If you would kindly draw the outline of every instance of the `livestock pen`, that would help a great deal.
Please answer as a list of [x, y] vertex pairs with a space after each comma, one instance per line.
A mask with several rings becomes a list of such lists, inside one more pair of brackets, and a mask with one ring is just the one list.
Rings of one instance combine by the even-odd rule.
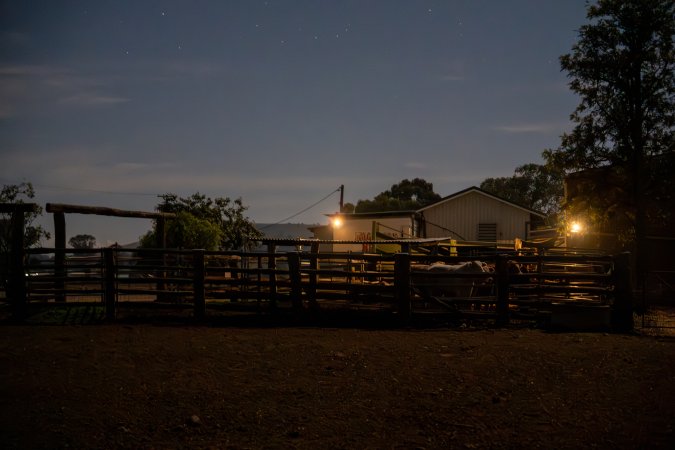
[[[107, 319], [114, 320], [120, 311], [144, 307], [191, 311], [195, 318], [202, 319], [229, 311], [249, 311], [271, 315], [281, 312], [299, 314], [341, 310], [365, 310], [394, 315], [404, 323], [418, 317], [442, 317], [461, 320], [484, 320], [500, 325], [516, 322], [527, 322], [566, 326], [575, 317], [595, 317], [589, 323], [619, 330], [631, 329], [632, 325], [631, 289], [627, 255], [611, 256], [589, 253], [506, 251], [498, 249], [442, 254], [427, 247], [402, 243], [402, 251], [392, 254], [357, 252], [319, 252], [321, 241], [308, 240], [291, 251], [278, 251], [276, 242], [268, 240], [266, 251], [249, 252], [164, 249], [130, 249], [110, 248], [86, 250], [41, 248], [27, 250], [23, 271], [13, 273], [16, 278], [11, 285], [23, 287], [10, 293], [5, 300], [17, 320], [26, 317], [32, 310], [62, 305], [92, 305], [102, 308]], [[460, 267], [472, 262], [483, 269], [473, 272], [419, 270], [425, 266]]]

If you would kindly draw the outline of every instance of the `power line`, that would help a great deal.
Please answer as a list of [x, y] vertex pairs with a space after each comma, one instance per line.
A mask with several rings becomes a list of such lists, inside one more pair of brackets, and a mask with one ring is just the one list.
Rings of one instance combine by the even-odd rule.
[[341, 187], [339, 187], [318, 201], [298, 212], [294, 214], [275, 223], [269, 224], [262, 227], [259, 229], [261, 230], [265, 229], [271, 226], [280, 224], [289, 220], [303, 213], [316, 206], [320, 203], [327, 199], [335, 193], [341, 190]]
[[[77, 191], [90, 192], [115, 195], [147, 196], [157, 197], [161, 194], [149, 193], [127, 192], [117, 192], [100, 190], [85, 188], [80, 188], [32, 183], [31, 181], [32, 186], [53, 189], [59, 189]], [[342, 190], [342, 185], [321, 199], [300, 211], [286, 218], [274, 223], [266, 225], [260, 229], [265, 229], [271, 226], [280, 224], [289, 220], [311, 209], [327, 199], [335, 193]], [[0, 176], [0, 180], [12, 183], [13, 181]]]

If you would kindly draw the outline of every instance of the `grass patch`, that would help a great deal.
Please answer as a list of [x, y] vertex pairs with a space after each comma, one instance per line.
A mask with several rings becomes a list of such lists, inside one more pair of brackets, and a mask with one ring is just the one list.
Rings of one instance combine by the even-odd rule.
[[51, 306], [42, 308], [36, 311], [29, 311], [27, 316], [25, 322], [29, 324], [80, 325], [97, 324], [103, 322], [105, 318], [105, 309], [103, 305], [60, 305], [56, 306]]

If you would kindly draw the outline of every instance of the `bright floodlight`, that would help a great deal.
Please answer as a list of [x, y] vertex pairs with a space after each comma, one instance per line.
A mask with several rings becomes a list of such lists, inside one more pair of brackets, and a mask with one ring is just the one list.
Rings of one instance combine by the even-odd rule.
[[332, 219], [332, 223], [333, 227], [337, 228], [341, 227], [343, 223], [341, 218], [339, 217], [335, 217]]
[[579, 233], [583, 231], [583, 225], [579, 222], [575, 222], [577, 221], [570, 223], [570, 232], [573, 233]]

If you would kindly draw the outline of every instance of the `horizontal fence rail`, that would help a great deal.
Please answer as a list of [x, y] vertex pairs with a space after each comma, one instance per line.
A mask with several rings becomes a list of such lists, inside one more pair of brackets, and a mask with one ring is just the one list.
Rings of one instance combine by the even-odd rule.
[[407, 253], [389, 255], [362, 253], [319, 253], [316, 248], [309, 251], [276, 252], [272, 245], [267, 252], [247, 252], [159, 249], [128, 249], [112, 248], [85, 250], [29, 249], [22, 272], [8, 285], [24, 287], [7, 294], [17, 318], [23, 314], [27, 306], [72, 303], [104, 305], [107, 318], [114, 319], [119, 308], [141, 304], [193, 309], [195, 317], [204, 318], [209, 310], [229, 309], [310, 311], [346, 308], [389, 311], [406, 320], [415, 315], [448, 315], [463, 318], [486, 318], [503, 325], [513, 321], [539, 321], [575, 308], [596, 310], [610, 317], [615, 328], [628, 328], [632, 315], [627, 254], [617, 257], [572, 254], [532, 255], [515, 253], [460, 256]]

